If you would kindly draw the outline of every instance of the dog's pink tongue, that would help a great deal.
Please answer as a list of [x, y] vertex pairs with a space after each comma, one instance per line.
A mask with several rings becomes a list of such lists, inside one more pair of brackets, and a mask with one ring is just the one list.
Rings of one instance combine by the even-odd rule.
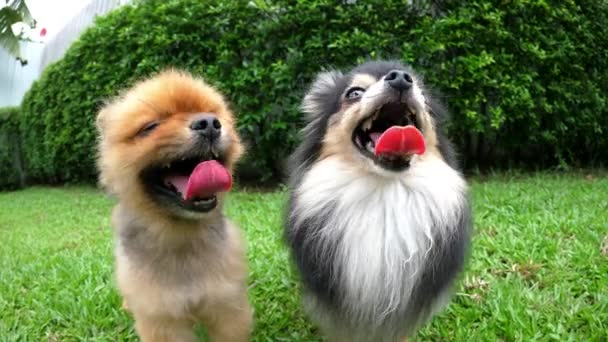
[[189, 200], [196, 197], [201, 198], [205, 198], [210, 197], [218, 192], [227, 191], [231, 189], [232, 184], [232, 180], [230, 172], [218, 162], [214, 160], [210, 160], [199, 163], [192, 172], [189, 178], [184, 176], [170, 176], [166, 179], [177, 188], [184, 200]]
[[392, 126], [379, 136], [376, 136], [380, 133], [373, 133], [369, 136], [374, 140], [375, 146], [375, 154], [378, 156], [383, 154], [404, 155], [417, 154], [422, 155], [425, 151], [425, 144], [424, 139], [420, 131], [415, 127], [411, 125], [406, 126]]

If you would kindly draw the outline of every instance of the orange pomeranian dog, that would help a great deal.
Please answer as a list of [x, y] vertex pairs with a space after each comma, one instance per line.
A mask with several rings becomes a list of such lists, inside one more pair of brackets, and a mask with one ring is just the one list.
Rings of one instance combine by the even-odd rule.
[[205, 324], [212, 341], [247, 341], [251, 330], [252, 316], [246, 293], [247, 270], [243, 243], [237, 227], [223, 216], [223, 192], [230, 190], [232, 169], [243, 149], [235, 128], [235, 120], [222, 95], [206, 83], [183, 72], [169, 70], [139, 83], [102, 109], [97, 118], [97, 126], [100, 134], [98, 167], [102, 186], [119, 200], [112, 214], [116, 243], [116, 277], [125, 308], [134, 315], [137, 332], [143, 341], [195, 341], [193, 326], [197, 323]]

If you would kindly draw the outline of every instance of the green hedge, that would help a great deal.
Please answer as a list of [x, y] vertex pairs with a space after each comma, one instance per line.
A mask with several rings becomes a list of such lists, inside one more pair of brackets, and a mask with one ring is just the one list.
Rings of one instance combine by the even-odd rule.
[[19, 107], [6, 107], [0, 109], [0, 190], [12, 190], [20, 188], [24, 185], [25, 177], [23, 172], [19, 128]]
[[493, 1], [447, 2], [443, 7], [444, 14], [437, 20], [426, 16], [415, 30], [420, 37], [416, 42], [416, 65], [425, 70], [428, 81], [438, 86], [446, 96], [455, 117], [450, 132], [457, 141], [469, 167], [516, 166], [548, 167], [557, 166], [596, 166], [608, 163], [608, 2], [597, 0], [577, 1]]
[[239, 115], [239, 129], [250, 147], [246, 163], [268, 177], [280, 175], [285, 157], [293, 148], [301, 122], [298, 106], [303, 93], [314, 74], [325, 67], [349, 67], [370, 58], [397, 58], [413, 65], [446, 100], [454, 115], [449, 133], [460, 146], [467, 166], [543, 166], [597, 163], [608, 158], [606, 95], [608, 91], [608, 4], [604, 1], [565, 1], [548, 4], [543, 1], [514, 1], [428, 2], [434, 5], [409, 6], [410, 1], [358, 1], [353, 4], [325, 0], [305, 1], [247, 1], [150, 0], [138, 2], [137, 7], [127, 6], [97, 20], [67, 52], [62, 60], [50, 66], [27, 94], [23, 102], [22, 124], [28, 175], [41, 182], [93, 180], [95, 176], [94, 157], [95, 134], [93, 119], [100, 104], [138, 79], [168, 66], [176, 66], [204, 76], [228, 95]]

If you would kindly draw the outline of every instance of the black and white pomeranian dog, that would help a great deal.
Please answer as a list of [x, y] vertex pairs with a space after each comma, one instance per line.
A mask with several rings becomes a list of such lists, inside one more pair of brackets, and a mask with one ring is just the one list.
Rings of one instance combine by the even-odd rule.
[[446, 113], [426, 92], [419, 77], [408, 67], [397, 62], [373, 61], [361, 65], [346, 73], [331, 71], [319, 74], [301, 104], [308, 123], [303, 131], [303, 140], [290, 159], [290, 199], [286, 221], [286, 236], [304, 283], [305, 306], [316, 322], [333, 341], [397, 341], [406, 339], [448, 300], [452, 283], [463, 267], [468, 248], [472, 221], [467, 186], [458, 168], [453, 148], [442, 131], [442, 116]]

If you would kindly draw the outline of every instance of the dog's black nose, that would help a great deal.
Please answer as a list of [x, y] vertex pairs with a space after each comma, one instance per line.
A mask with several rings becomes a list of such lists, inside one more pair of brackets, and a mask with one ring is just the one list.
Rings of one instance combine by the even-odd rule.
[[220, 136], [221, 130], [221, 124], [219, 120], [214, 115], [210, 114], [204, 114], [191, 123], [190, 128], [203, 136], [207, 137], [211, 140], [215, 139]]
[[403, 91], [412, 87], [413, 81], [412, 77], [404, 71], [400, 70], [392, 70], [386, 75], [384, 80], [393, 88], [398, 91]]

